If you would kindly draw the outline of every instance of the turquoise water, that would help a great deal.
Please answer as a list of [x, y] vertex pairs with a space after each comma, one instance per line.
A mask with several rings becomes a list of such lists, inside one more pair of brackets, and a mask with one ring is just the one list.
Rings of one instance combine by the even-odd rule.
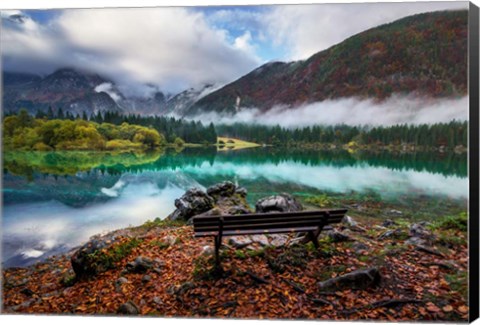
[[64, 252], [86, 241], [92, 235], [132, 225], [139, 225], [146, 221], [157, 217], [164, 218], [175, 209], [174, 200], [179, 197], [189, 188], [194, 186], [204, 188], [221, 181], [230, 180], [248, 189], [248, 201], [252, 205], [261, 197], [282, 192], [292, 193], [300, 198], [322, 193], [350, 194], [373, 193], [385, 200], [396, 200], [400, 198], [403, 203], [408, 205], [417, 204], [415, 198], [421, 197], [422, 201], [441, 202], [447, 200], [461, 206], [466, 205], [468, 195], [467, 158], [465, 154], [439, 154], [435, 153], [395, 154], [349, 153], [345, 151], [292, 151], [261, 148], [224, 152], [217, 152], [215, 148], [199, 149], [192, 148], [179, 152], [160, 152], [143, 154], [53, 153], [5, 153], [3, 182], [2, 257], [5, 266], [25, 265], [59, 252]]

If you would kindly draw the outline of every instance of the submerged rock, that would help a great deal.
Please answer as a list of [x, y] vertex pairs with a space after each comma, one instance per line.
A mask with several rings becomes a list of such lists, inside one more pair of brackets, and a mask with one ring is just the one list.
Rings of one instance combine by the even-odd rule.
[[282, 194], [270, 196], [262, 199], [258, 200], [255, 206], [255, 210], [259, 213], [276, 212], [294, 212], [303, 210], [303, 207], [300, 202], [296, 200], [293, 196], [287, 193], [282, 193]]
[[322, 291], [328, 291], [340, 289], [365, 289], [379, 284], [381, 280], [381, 274], [377, 268], [369, 268], [371, 269], [359, 270], [334, 278], [321, 282], [317, 284], [318, 288]]

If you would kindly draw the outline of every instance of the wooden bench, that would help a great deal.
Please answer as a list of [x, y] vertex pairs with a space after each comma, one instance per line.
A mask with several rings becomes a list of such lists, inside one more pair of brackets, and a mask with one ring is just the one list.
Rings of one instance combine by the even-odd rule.
[[216, 267], [220, 269], [219, 250], [223, 237], [228, 236], [283, 233], [304, 232], [308, 234], [308, 238], [315, 246], [318, 250], [318, 237], [324, 226], [331, 224], [339, 223], [343, 218], [348, 209], [321, 209], [323, 210], [277, 213], [261, 213], [237, 215], [199, 216], [193, 218], [194, 237], [214, 237], [215, 251], [215, 259]]

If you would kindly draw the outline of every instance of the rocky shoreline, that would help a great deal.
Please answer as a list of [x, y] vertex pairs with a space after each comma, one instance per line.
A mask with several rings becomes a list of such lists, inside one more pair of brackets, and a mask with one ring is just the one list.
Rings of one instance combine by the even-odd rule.
[[[417, 320], [432, 320], [465, 321], [468, 316], [467, 286], [468, 254], [466, 238], [466, 222], [461, 218], [443, 219], [437, 223], [419, 222], [410, 223], [402, 219], [375, 220], [346, 216], [342, 223], [324, 230], [320, 238], [320, 248], [317, 252], [311, 244], [301, 244], [301, 236], [294, 234], [239, 236], [225, 238], [221, 252], [222, 262], [225, 272], [220, 275], [213, 272], [213, 243], [211, 238], [194, 239], [189, 220], [196, 215], [239, 214], [254, 212], [246, 202], [247, 190], [229, 182], [224, 182], [210, 187], [205, 191], [194, 188], [175, 201], [176, 210], [164, 220], [156, 219], [141, 226], [118, 230], [102, 236], [96, 236], [74, 252], [53, 258], [26, 268], [11, 268], [3, 270], [3, 313], [115, 314], [173, 316], [260, 318]], [[290, 194], [285, 193], [257, 200], [255, 212], [286, 211], [303, 210], [302, 204]]]

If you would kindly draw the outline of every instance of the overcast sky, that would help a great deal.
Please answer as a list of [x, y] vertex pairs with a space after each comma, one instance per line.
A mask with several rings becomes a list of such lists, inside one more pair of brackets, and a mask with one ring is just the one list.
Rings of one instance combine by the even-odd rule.
[[112, 9], [85, 9], [2, 11], [1, 47], [4, 70], [46, 74], [65, 66], [90, 70], [112, 79], [125, 92], [145, 93], [145, 84], [153, 85], [166, 92], [175, 92], [209, 83], [224, 84], [234, 80], [266, 62], [279, 60], [283, 61], [302, 60], [343, 40], [348, 37], [365, 30], [416, 13], [450, 9], [466, 9], [469, 2], [410, 2], [405, 3], [326, 4], [308, 5], [166, 8]]

